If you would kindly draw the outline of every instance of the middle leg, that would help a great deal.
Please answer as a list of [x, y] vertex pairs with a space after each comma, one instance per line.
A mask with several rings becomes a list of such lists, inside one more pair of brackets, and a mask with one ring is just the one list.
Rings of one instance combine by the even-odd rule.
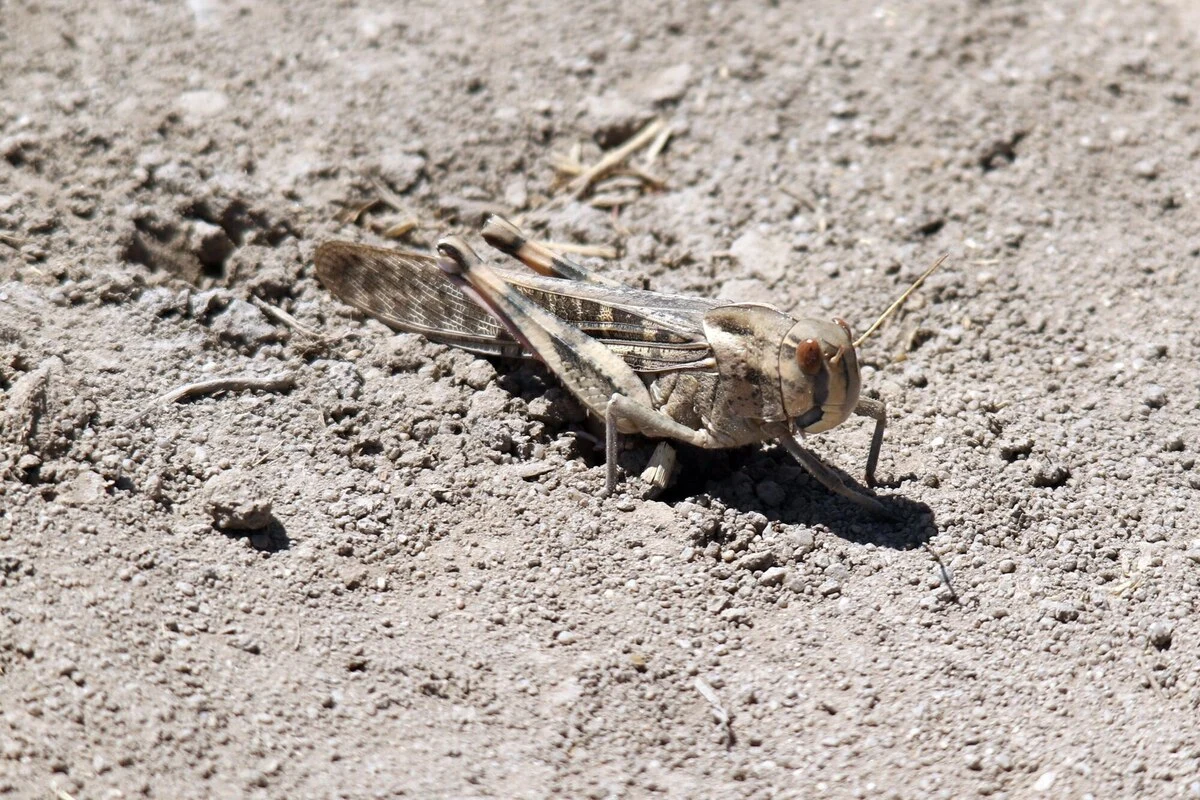
[[702, 448], [712, 448], [717, 446], [707, 431], [696, 430], [680, 423], [653, 407], [641, 404], [621, 394], [613, 394], [609, 401], [605, 414], [606, 440], [606, 494], [610, 494], [615, 490], [618, 469], [617, 458], [621, 422], [641, 434], [653, 438], [669, 438]]

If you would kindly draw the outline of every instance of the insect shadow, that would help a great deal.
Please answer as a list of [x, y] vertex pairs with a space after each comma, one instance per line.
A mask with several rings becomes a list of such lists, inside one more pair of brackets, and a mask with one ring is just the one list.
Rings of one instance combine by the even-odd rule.
[[[878, 495], [895, 519], [880, 519], [827, 490], [814, 479], [781, 447], [752, 446], [720, 450], [697, 448], [673, 441], [678, 457], [674, 483], [655, 499], [671, 506], [702, 494], [709, 496], [729, 507], [761, 513], [770, 521], [803, 526], [822, 525], [847, 540], [900, 550], [920, 547], [938, 532], [934, 514], [929, 505], [896, 495]], [[543, 440], [554, 440], [569, 432], [578, 436], [567, 452], [592, 467], [604, 465], [603, 426], [588, 417], [583, 407], [568, 394], [557, 389], [555, 382], [536, 365], [503, 359], [489, 359], [499, 370], [499, 385], [515, 397], [548, 399], [551, 419], [547, 419]], [[632, 491], [637, 492], [638, 475], [645, 466], [658, 440], [635, 436], [625, 438], [630, 445], [619, 454], [619, 461]], [[844, 480], [853, 480], [845, 471], [831, 465], [831, 469]]]
[[[724, 451], [712, 451], [679, 446], [679, 461], [687, 466], [679, 470], [675, 483], [657, 499], [671, 504], [705, 493], [729, 507], [761, 513], [770, 521], [809, 527], [820, 524], [847, 541], [901, 550], [918, 548], [938, 533], [935, 514], [927, 504], [899, 495], [878, 495], [894, 519], [878, 519], [844, 499], [830, 493], [809, 475], [781, 448], [746, 448]], [[831, 467], [840, 478], [850, 480], [850, 476], [838, 467]]]

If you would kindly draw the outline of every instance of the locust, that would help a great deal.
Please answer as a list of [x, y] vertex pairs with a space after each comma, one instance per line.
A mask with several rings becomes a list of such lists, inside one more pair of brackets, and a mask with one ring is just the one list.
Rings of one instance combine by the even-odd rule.
[[606, 495], [617, 486], [619, 433], [678, 441], [700, 448], [734, 448], [776, 440], [826, 488], [881, 517], [894, 516], [876, 495], [832, 469], [800, 442], [800, 438], [833, 429], [855, 414], [875, 421], [865, 472], [865, 485], [873, 487], [888, 414], [884, 401], [862, 396], [856, 349], [942, 261], [935, 263], [856, 341], [844, 320], [797, 319], [772, 306], [666, 294], [629, 287], [590, 270], [530, 239], [505, 218], [487, 217], [480, 234], [490, 246], [524, 264], [528, 269], [498, 267], [485, 263], [461, 236], [448, 236], [436, 242], [437, 255], [413, 253], [342, 241], [323, 242], [314, 254], [319, 281], [337, 298], [392, 327], [486, 357], [539, 359], [586, 409], [605, 423]]

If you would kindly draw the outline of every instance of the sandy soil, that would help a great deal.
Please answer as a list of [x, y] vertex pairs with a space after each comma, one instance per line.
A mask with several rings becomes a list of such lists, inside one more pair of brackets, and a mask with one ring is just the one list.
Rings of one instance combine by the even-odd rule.
[[[1200, 364], [1200, 12], [1191, 2], [630, 2], [619, 12], [582, 2], [299, 3], [0, 0], [0, 796], [19, 797], [1200, 797], [1200, 533], [1198, 529]], [[777, 447], [685, 455], [678, 486], [656, 502], [632, 484], [602, 501], [603, 470], [581, 409], [539, 367], [488, 361], [389, 330], [334, 301], [313, 278], [312, 250], [329, 237], [381, 242], [380, 231], [415, 216], [410, 249], [474, 227], [489, 208], [511, 214], [544, 239], [617, 247], [622, 257], [592, 267], [658, 290], [772, 302], [799, 315], [843, 316], [860, 330], [929, 262], [949, 252], [947, 265], [863, 352], [865, 384], [892, 409], [880, 472], [902, 521], [883, 523], [825, 492]], [[576, 147], [589, 164], [657, 114], [674, 130], [653, 168], [665, 188], [607, 187], [625, 196], [617, 214], [555, 191], [553, 162]], [[809, 442], [847, 472], [860, 472], [870, 432], [861, 419]], [[272, 388], [154, 402], [182, 384], [228, 377], [281, 378]], [[651, 445], [632, 439], [622, 464], [640, 470]], [[374, 175], [396, 204], [347, 214], [378, 195]]]

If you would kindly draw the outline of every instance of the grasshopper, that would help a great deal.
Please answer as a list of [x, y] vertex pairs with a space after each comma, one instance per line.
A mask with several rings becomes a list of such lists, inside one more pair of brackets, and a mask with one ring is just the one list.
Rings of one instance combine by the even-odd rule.
[[776, 439], [826, 488], [881, 516], [893, 516], [876, 496], [844, 479], [799, 442], [797, 436], [827, 431], [856, 413], [876, 421], [865, 470], [866, 484], [873, 485], [887, 417], [884, 402], [860, 396], [861, 380], [855, 349], [939, 264], [935, 264], [856, 342], [845, 321], [798, 320], [767, 304], [726, 302], [633, 289], [596, 274], [534, 242], [504, 218], [491, 215], [480, 231], [487, 244], [525, 264], [531, 271], [488, 266], [461, 237], [449, 236], [437, 242], [438, 256], [402, 252], [346, 242], [326, 242], [316, 250], [317, 277], [335, 296], [390, 326], [481, 355], [541, 360], [586, 408], [605, 423], [606, 495], [616, 489], [618, 433], [677, 440], [700, 448], [733, 448]]

